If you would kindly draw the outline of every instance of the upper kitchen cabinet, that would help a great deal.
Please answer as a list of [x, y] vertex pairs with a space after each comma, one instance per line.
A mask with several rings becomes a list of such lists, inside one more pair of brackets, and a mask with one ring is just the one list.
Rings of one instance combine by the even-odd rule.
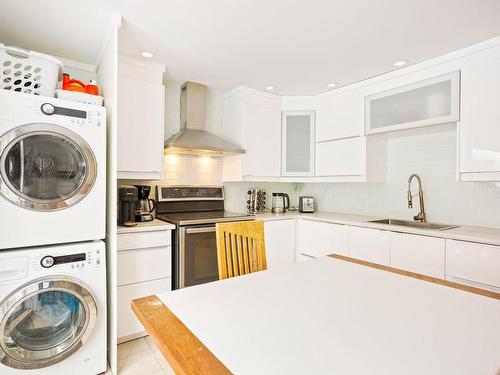
[[317, 181], [346, 182], [380, 182], [385, 180], [387, 155], [387, 140], [385, 135], [379, 135], [348, 138], [324, 142], [318, 142], [316, 145], [316, 175]]
[[281, 172], [282, 176], [314, 176], [315, 140], [315, 111], [284, 111], [282, 114], [281, 144], [282, 152], [281, 156], [282, 164], [282, 168]]
[[224, 159], [224, 180], [243, 180], [277, 178], [281, 177], [281, 97], [247, 88], [237, 88], [224, 96], [223, 127], [225, 137], [234, 142], [241, 145], [246, 152], [242, 155], [229, 157]]
[[461, 79], [461, 120], [458, 127], [459, 131], [459, 179], [463, 181], [500, 181], [500, 57], [500, 47], [495, 47], [469, 57], [462, 68]]
[[364, 102], [365, 98], [362, 90], [354, 90], [318, 99], [316, 106], [316, 141], [327, 141], [364, 135]]
[[430, 78], [378, 93], [366, 97], [365, 112], [365, 118], [366, 134], [373, 134], [452, 122], [459, 121], [460, 71], [455, 71], [450, 73]]
[[118, 123], [117, 138], [117, 163], [118, 179], [161, 179], [163, 166], [164, 118], [164, 87], [162, 83], [164, 67], [156, 64], [145, 63], [125, 56], [119, 56], [118, 75], [118, 86], [117, 101], [118, 105], [117, 118]]

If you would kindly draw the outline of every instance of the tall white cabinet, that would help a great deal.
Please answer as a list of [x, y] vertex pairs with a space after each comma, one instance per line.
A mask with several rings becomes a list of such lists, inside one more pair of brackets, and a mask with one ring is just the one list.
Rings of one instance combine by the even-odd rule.
[[461, 120], [459, 124], [459, 179], [465, 181], [500, 181], [500, 51], [500, 47], [496, 47], [468, 58], [462, 70], [461, 82], [462, 86], [461, 97]]
[[164, 87], [162, 83], [164, 67], [156, 64], [149, 64], [124, 56], [119, 56], [118, 74], [117, 113], [118, 117], [117, 142], [117, 171], [119, 179], [161, 179], [163, 166], [164, 118]]
[[280, 178], [281, 172], [281, 100], [279, 96], [260, 92], [251, 89], [241, 88], [228, 93], [224, 99], [223, 123], [224, 133], [229, 140], [241, 145], [246, 152], [240, 156], [235, 156], [224, 159], [224, 170], [225, 180], [235, 180], [261, 178]]

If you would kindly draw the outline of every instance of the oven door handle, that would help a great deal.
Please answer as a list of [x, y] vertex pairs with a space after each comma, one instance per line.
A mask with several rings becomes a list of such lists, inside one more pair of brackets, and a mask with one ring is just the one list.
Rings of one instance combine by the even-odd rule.
[[217, 228], [213, 227], [204, 227], [202, 228], [186, 228], [186, 232], [187, 234], [196, 233], [204, 233], [215, 232]]

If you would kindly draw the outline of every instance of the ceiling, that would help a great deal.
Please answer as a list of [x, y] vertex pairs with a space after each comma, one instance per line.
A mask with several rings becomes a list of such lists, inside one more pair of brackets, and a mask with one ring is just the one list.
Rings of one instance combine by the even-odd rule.
[[500, 35], [500, 0], [343, 0], [142, 0], [0, 0], [0, 42], [16, 45], [95, 65], [112, 11], [123, 15], [120, 50], [127, 55], [140, 57], [141, 50], [154, 53], [153, 61], [165, 64], [169, 80], [192, 80], [223, 89], [229, 89], [241, 84], [262, 90], [267, 85], [277, 86], [275, 92], [284, 95], [308, 95], [327, 91], [326, 83], [335, 82], [338, 87], [396, 69], [392, 64], [398, 60], [406, 60], [411, 64], [496, 36]]

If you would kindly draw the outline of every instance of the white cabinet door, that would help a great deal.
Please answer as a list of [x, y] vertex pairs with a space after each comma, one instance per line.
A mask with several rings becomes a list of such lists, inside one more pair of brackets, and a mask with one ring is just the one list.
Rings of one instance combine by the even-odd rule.
[[297, 244], [297, 253], [308, 255], [314, 257], [319, 257], [334, 253], [342, 255], [347, 255], [348, 247], [348, 227], [344, 225], [335, 224], [303, 219], [297, 219], [297, 232], [296, 236]]
[[360, 136], [364, 135], [364, 94], [359, 90], [355, 90], [323, 99], [319, 102], [316, 112], [316, 141], [327, 141], [336, 139]]
[[363, 176], [366, 172], [366, 137], [357, 137], [353, 138], [317, 143], [316, 148], [316, 176]]
[[163, 166], [164, 98], [164, 86], [160, 83], [155, 83], [120, 75], [118, 79], [117, 110], [118, 125], [117, 134], [117, 162], [118, 178], [139, 179], [161, 179]]
[[267, 221], [264, 224], [267, 267], [269, 269], [279, 266], [293, 264], [295, 261], [295, 219]]
[[161, 293], [167, 292], [171, 290], [171, 278], [166, 278], [157, 280], [122, 286], [119, 286], [117, 292], [117, 332], [118, 342], [121, 342], [147, 335], [142, 325], [133, 312], [131, 306], [132, 300], [139, 298]]
[[[463, 67], [461, 74], [461, 119], [459, 125], [459, 172], [466, 173], [479, 173], [475, 176], [462, 176], [469, 181], [500, 180], [500, 64], [500, 46], [475, 56], [470, 63]], [[490, 176], [484, 172], [498, 172]]]
[[451, 73], [435, 77], [372, 95], [366, 97], [366, 110], [365, 114], [366, 134], [372, 134], [412, 128], [459, 121], [460, 72], [456, 71]]
[[441, 238], [423, 236], [393, 232], [391, 235], [391, 265], [392, 267], [443, 279], [445, 275], [445, 240]]
[[463, 282], [473, 284], [480, 284], [477, 286], [493, 287], [500, 288], [500, 247], [453, 240], [446, 240], [446, 277], [451, 278], [455, 281]]
[[350, 257], [360, 259], [379, 264], [386, 265], [390, 265], [390, 232], [387, 231], [369, 228], [355, 227], [349, 227], [349, 250], [348, 252]]
[[282, 163], [282, 176], [314, 176], [315, 138], [315, 115], [314, 111], [287, 111], [282, 113], [282, 138], [281, 143], [282, 153], [281, 157]]
[[264, 177], [279, 177], [281, 174], [281, 110], [276, 108], [247, 103], [242, 103], [242, 121], [243, 125], [242, 136], [242, 144], [246, 152], [242, 157], [242, 171], [243, 177], [249, 177], [253, 176]]
[[172, 265], [171, 261], [172, 257], [171, 246], [165, 246], [163, 247], [156, 247], [123, 251], [119, 251], [117, 255], [117, 284], [118, 286], [157, 279], [171, 277], [171, 273]]

